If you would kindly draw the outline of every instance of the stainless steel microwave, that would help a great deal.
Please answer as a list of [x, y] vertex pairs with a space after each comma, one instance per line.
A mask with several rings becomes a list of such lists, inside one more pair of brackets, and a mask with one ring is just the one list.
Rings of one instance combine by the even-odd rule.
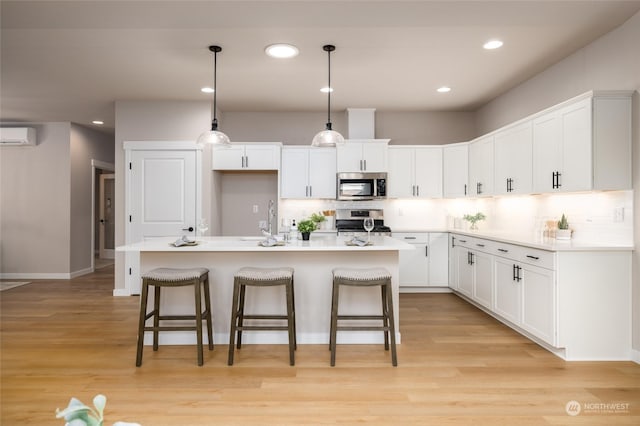
[[387, 173], [337, 173], [337, 200], [367, 200], [382, 199], [386, 198], [386, 187]]

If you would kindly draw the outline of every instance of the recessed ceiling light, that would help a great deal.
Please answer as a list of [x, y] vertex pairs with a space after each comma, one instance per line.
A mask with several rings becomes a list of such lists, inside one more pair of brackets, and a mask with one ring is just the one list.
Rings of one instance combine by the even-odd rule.
[[103, 121], [99, 120], [93, 120], [92, 123], [96, 125], [103, 125], [104, 123]]
[[284, 44], [274, 44], [270, 45], [265, 48], [265, 53], [269, 56], [276, 58], [291, 58], [297, 56], [299, 52], [298, 48], [292, 45], [288, 44]]
[[203, 87], [202, 89], [201, 87], [201, 92], [209, 94], [209, 93], [213, 93], [214, 91], [214, 89], [210, 87]]
[[484, 49], [491, 50], [499, 48], [503, 45], [503, 42], [501, 40], [493, 39], [495, 40], [490, 40], [488, 41], [483, 45]]
[[439, 88], [438, 87], [437, 92], [442, 93], [446, 93], [451, 91], [451, 88], [446, 86], [443, 86]]
[[325, 87], [324, 87], [319, 90], [323, 93], [326, 93], [333, 92], [333, 88]]

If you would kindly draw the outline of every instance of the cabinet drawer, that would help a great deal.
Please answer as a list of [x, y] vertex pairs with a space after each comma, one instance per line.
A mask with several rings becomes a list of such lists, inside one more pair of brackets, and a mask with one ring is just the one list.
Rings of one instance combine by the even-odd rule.
[[555, 254], [549, 251], [504, 243], [494, 242], [493, 249], [493, 254], [515, 261], [548, 269], [555, 269]]
[[424, 244], [428, 243], [428, 233], [411, 233], [393, 232], [392, 237], [400, 240], [410, 244]]
[[475, 237], [471, 237], [464, 235], [454, 235], [455, 239], [455, 245], [479, 251], [491, 253], [496, 242]]

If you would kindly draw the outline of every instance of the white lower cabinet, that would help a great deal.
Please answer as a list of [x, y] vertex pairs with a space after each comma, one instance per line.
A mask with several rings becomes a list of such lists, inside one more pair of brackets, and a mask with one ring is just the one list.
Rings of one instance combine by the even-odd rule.
[[393, 233], [393, 237], [408, 243], [414, 246], [415, 250], [411, 250], [401, 251], [399, 255], [400, 281], [400, 288], [448, 287], [448, 233]]
[[556, 261], [550, 252], [518, 246], [498, 243], [488, 240], [460, 235], [453, 235], [453, 253], [457, 253], [457, 273], [458, 281], [456, 290], [496, 315], [536, 337], [542, 341], [553, 346], [557, 345], [557, 304], [554, 266]]
[[452, 232], [449, 239], [451, 289], [514, 329], [539, 343], [566, 360], [631, 360], [631, 339], [631, 249], [558, 250], [554, 251], [501, 242]]
[[554, 346], [557, 344], [556, 321], [556, 313], [557, 307], [554, 271], [534, 266], [523, 264], [521, 267], [522, 299], [523, 303], [522, 308], [522, 320], [521, 325], [524, 329], [546, 342]]

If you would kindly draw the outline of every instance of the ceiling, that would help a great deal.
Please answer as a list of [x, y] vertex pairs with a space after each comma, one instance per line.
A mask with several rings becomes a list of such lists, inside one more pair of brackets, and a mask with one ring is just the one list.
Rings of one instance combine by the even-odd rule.
[[[472, 111], [625, 22], [640, 9], [640, 1], [312, 1], [305, 0], [291, 1], [106, 1], [94, 0], [59, 1], [1, 0], [0, 119], [4, 121], [68, 121], [90, 126], [93, 119], [104, 120], [103, 131], [113, 132], [115, 100], [210, 100], [212, 95], [201, 94], [200, 87], [213, 85], [213, 56], [207, 46], [218, 43], [224, 49], [218, 56], [218, 110], [224, 111], [326, 111], [326, 95], [318, 90], [327, 84], [327, 55], [321, 48], [326, 43], [337, 45], [331, 57], [332, 110], [339, 111], [349, 107], [371, 107], [381, 111]], [[264, 55], [264, 47], [273, 42], [294, 43], [301, 51], [295, 59], [277, 60]], [[493, 38], [503, 39], [504, 47], [493, 51], [483, 50], [482, 43]], [[435, 90], [443, 84], [453, 89], [444, 95]]]

